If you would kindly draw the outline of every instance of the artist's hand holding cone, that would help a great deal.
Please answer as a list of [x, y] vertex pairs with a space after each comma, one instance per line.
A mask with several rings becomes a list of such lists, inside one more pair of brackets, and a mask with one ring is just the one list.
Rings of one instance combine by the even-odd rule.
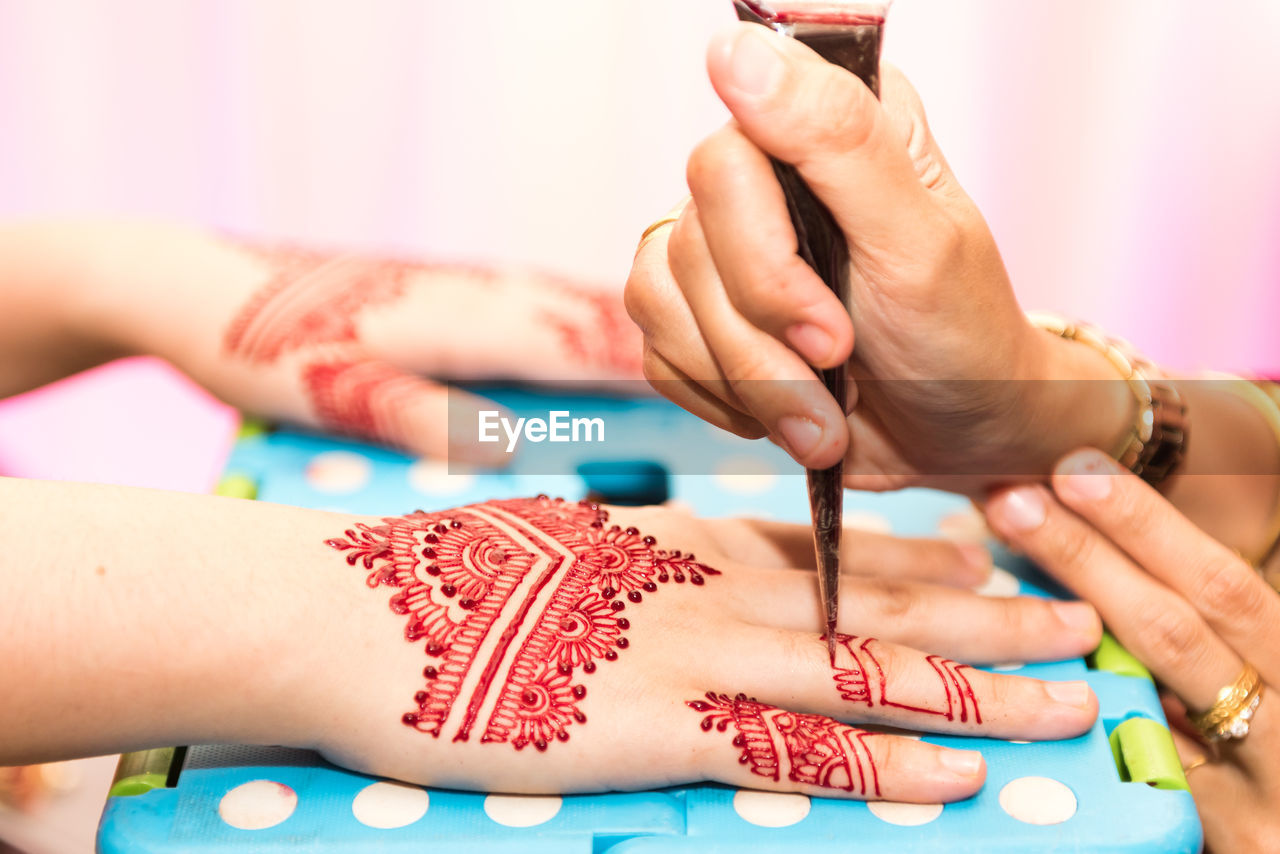
[[[930, 132], [919, 98], [901, 73], [887, 64], [882, 71], [882, 103], [856, 76], [826, 62], [808, 48], [758, 25], [736, 24], [719, 34], [708, 49], [708, 75], [734, 119], [695, 148], [688, 164], [691, 199], [679, 220], [643, 245], [626, 290], [628, 309], [646, 334], [645, 373], [659, 392], [713, 423], [743, 435], [769, 435], [807, 467], [826, 467], [846, 454], [850, 486], [886, 489], [962, 473], [978, 475], [976, 483], [947, 485], [977, 491], [986, 474], [1047, 472], [1057, 454], [1073, 446], [1068, 435], [1055, 444], [1042, 428], [1079, 429], [1080, 419], [1059, 419], [1055, 383], [1020, 384], [1012, 380], [1049, 378], [1077, 355], [1029, 325], [1018, 306], [994, 241], [977, 208], [962, 190]], [[768, 156], [792, 164], [832, 213], [851, 247], [851, 306], [847, 310], [796, 253], [797, 239]], [[857, 406], [848, 420], [811, 371], [850, 360]], [[1046, 445], [1061, 445], [1056, 454], [1026, 440], [1030, 432]], [[1075, 444], [1089, 444], [1097, 437], [1081, 435]]]

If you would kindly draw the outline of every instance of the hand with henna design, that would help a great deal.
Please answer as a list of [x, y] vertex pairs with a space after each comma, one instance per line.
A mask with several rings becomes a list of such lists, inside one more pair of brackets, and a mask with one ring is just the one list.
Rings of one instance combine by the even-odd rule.
[[865, 563], [845, 582], [839, 655], [833, 669], [824, 642], [812, 632], [819, 606], [811, 572], [788, 565], [787, 555], [805, 531], [742, 521], [704, 522], [661, 508], [615, 510], [545, 498], [493, 501], [436, 513], [362, 518], [250, 502], [110, 487], [0, 480], [7, 597], [0, 649], [15, 690], [0, 697], [0, 764], [181, 743], [234, 742], [315, 747], [335, 762], [364, 771], [444, 787], [521, 792], [628, 790], [710, 779], [738, 785], [845, 797], [932, 801], [966, 798], [982, 785], [985, 771], [978, 753], [945, 749], [872, 729], [868, 724], [1025, 739], [1074, 737], [1094, 724], [1097, 702], [1084, 683], [1052, 684], [972, 669], [968, 664], [1077, 656], [1095, 645], [1100, 627], [1090, 606], [1029, 599], [986, 599], [961, 589], [881, 577]]
[[[0, 346], [14, 352], [0, 369], [0, 397], [121, 355], [146, 354], [164, 357], [221, 398], [247, 412], [381, 442], [419, 455], [495, 464], [508, 459], [498, 446], [475, 443], [475, 410], [496, 408], [471, 395], [446, 390], [441, 381], [498, 379], [538, 382], [639, 379], [639, 337], [615, 292], [597, 291], [564, 278], [522, 271], [426, 264], [399, 259], [250, 244], [187, 229], [143, 224], [86, 223], [12, 226], [0, 230], [0, 274], [14, 307], [0, 323]], [[470, 431], [450, 441], [449, 419]]]

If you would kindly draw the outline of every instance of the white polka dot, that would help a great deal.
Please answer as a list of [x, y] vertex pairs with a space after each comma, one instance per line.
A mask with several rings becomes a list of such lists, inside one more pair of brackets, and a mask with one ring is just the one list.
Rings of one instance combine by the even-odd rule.
[[996, 598], [1010, 598], [1018, 596], [1020, 592], [1020, 583], [1016, 577], [1006, 570], [995, 567], [987, 580], [980, 586], [975, 588], [975, 592], [982, 596]]
[[256, 780], [241, 785], [231, 790], [221, 799], [218, 810], [220, 817], [230, 826], [245, 830], [257, 830], [273, 827], [287, 820], [296, 810], [298, 799], [294, 790], [282, 784], [267, 780]]
[[726, 458], [716, 467], [715, 480], [718, 486], [728, 492], [736, 494], [760, 494], [773, 488], [778, 478], [775, 468], [767, 461], [754, 457], [741, 456]]
[[496, 823], [511, 827], [532, 827], [549, 821], [557, 815], [562, 805], [562, 799], [557, 796], [491, 795], [487, 796], [484, 802], [484, 812]]
[[992, 665], [990, 669], [994, 671], [1000, 672], [1017, 671], [1025, 666], [1025, 662], [1004, 662]]
[[999, 795], [999, 803], [1006, 813], [1024, 823], [1036, 825], [1050, 825], [1065, 822], [1073, 816], [1077, 809], [1077, 800], [1072, 790], [1059, 781], [1044, 777], [1030, 776], [1016, 779], [1004, 786]]
[[744, 820], [751, 824], [763, 827], [777, 828], [790, 826], [799, 823], [809, 814], [811, 807], [810, 799], [805, 795], [790, 793], [779, 793], [748, 790], [740, 790], [734, 795], [733, 804], [735, 812]]
[[346, 494], [356, 492], [365, 487], [371, 478], [372, 468], [370, 461], [362, 455], [345, 451], [330, 451], [315, 456], [306, 467], [305, 476], [308, 483], [312, 488], [320, 492], [330, 494]]
[[425, 815], [429, 806], [429, 794], [420, 787], [396, 782], [384, 781], [367, 786], [358, 793], [352, 802], [352, 811], [355, 818], [364, 825], [380, 829], [393, 829], [413, 824]]
[[943, 804], [916, 804], [892, 802], [871, 802], [867, 804], [871, 813], [881, 820], [891, 824], [907, 827], [920, 826], [936, 820], [943, 812]]
[[843, 528], [871, 533], [886, 534], [892, 533], [892, 525], [888, 518], [882, 514], [870, 511], [860, 510], [854, 510], [843, 513]]
[[446, 496], [459, 494], [469, 489], [475, 483], [475, 474], [463, 471], [456, 465], [452, 474], [448, 464], [433, 460], [419, 460], [409, 467], [408, 482], [415, 491], [428, 496]]
[[973, 510], [968, 510], [951, 514], [944, 517], [939, 521], [938, 528], [939, 533], [943, 538], [957, 542], [964, 543], [983, 544], [991, 537], [991, 533], [982, 516]]

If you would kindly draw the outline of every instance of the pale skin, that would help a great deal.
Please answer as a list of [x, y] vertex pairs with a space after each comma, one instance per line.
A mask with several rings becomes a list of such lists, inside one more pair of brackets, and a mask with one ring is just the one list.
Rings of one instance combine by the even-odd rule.
[[[828, 65], [802, 46], [756, 27], [737, 25], [716, 36], [707, 55], [710, 80], [735, 118], [696, 148], [689, 161], [691, 200], [674, 226], [660, 230], [638, 253], [626, 293], [628, 308], [646, 334], [645, 373], [659, 391], [707, 420], [743, 435], [768, 435], [801, 463], [823, 467], [844, 456], [850, 486], [881, 489], [922, 482], [985, 499], [992, 528], [1096, 606], [1111, 628], [1166, 686], [1184, 765], [1210, 758], [1189, 775], [1212, 850], [1273, 850], [1280, 789], [1271, 768], [1277, 748], [1275, 699], [1264, 699], [1246, 741], [1215, 748], [1190, 733], [1185, 710], [1203, 711], [1249, 659], [1274, 686], [1280, 598], [1242, 557], [1265, 553], [1280, 489], [1280, 446], [1258, 408], [1212, 384], [1179, 383], [1194, 426], [1180, 473], [1158, 494], [1095, 451], [1063, 457], [1080, 446], [1113, 449], [1135, 416], [1136, 406], [1111, 365], [1097, 351], [1038, 331], [1025, 321], [989, 231], [930, 135], [920, 100], [897, 69], [883, 68], [883, 104], [854, 77]], [[792, 162], [841, 223], [853, 253], [853, 316], [795, 256], [796, 238], [765, 155]], [[809, 373], [848, 359], [865, 392], [847, 419]], [[940, 380], [992, 380], [989, 394]], [[1001, 487], [1007, 472], [1042, 486]], [[1021, 383], [1016, 380], [1101, 381]]]
[[[316, 749], [349, 768], [425, 784], [492, 791], [557, 792], [641, 789], [701, 779], [840, 797], [876, 796], [762, 778], [740, 765], [729, 734], [703, 732], [687, 704], [711, 691], [742, 692], [787, 710], [855, 722], [1022, 739], [1068, 738], [1089, 729], [1096, 717], [1097, 701], [1084, 683], [1051, 683], [966, 669], [983, 723], [845, 702], [835, 689], [825, 646], [811, 630], [820, 610], [811, 574], [786, 562], [801, 530], [734, 520], [705, 522], [665, 509], [610, 509], [613, 523], [638, 526], [663, 546], [698, 550], [698, 560], [721, 571], [701, 585], [669, 584], [628, 609], [630, 646], [585, 678], [587, 720], [544, 751], [434, 737], [401, 724], [427, 659], [418, 643], [405, 642], [403, 617], [391, 612], [384, 589], [369, 590], [363, 570], [324, 542], [360, 522], [377, 526], [381, 520], [242, 501], [120, 488], [11, 480], [0, 481], [8, 575], [1, 646], [11, 687], [0, 703], [0, 763], [22, 763], [180, 743], [284, 744]], [[879, 638], [874, 647], [898, 700], [918, 701], [938, 679], [915, 646], [968, 662], [1059, 659], [1083, 654], [1096, 643], [1100, 625], [1090, 606], [1025, 598], [985, 599], [960, 589], [901, 580], [895, 568], [878, 564], [873, 543], [857, 574], [846, 579], [841, 632]], [[879, 773], [880, 798], [930, 802], [964, 799], [980, 789], [986, 772], [979, 754], [879, 734], [869, 742]]]

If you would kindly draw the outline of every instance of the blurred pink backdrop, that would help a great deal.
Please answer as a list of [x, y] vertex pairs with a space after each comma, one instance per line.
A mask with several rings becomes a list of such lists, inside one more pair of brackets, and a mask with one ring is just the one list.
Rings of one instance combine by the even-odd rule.
[[[246, 231], [460, 256], [528, 262], [621, 284], [639, 229], [683, 193], [683, 160], [694, 142], [724, 119], [701, 70], [706, 37], [732, 16], [728, 0], [563, 0], [559, 2], [387, 0], [0, 0], [0, 217], [91, 211], [176, 218]], [[951, 162], [992, 223], [1026, 305], [1074, 312], [1134, 338], [1166, 360], [1239, 369], [1277, 365], [1280, 267], [1280, 6], [1273, 0], [1080, 0], [1071, 4], [1009, 0], [898, 0], [890, 19], [887, 55], [916, 80]]]
[[[683, 164], [691, 145], [726, 118], [703, 75], [703, 50], [710, 33], [733, 17], [728, 0], [562, 0], [558, 3], [369, 0], [0, 0], [0, 219], [90, 212], [194, 221], [240, 232], [459, 258], [527, 263], [622, 286], [640, 229], [683, 194]], [[930, 110], [936, 135], [997, 235], [1025, 306], [1078, 314], [1126, 336], [1169, 365], [1237, 370], [1280, 369], [1280, 4], [1273, 0], [1080, 0], [1068, 4], [1011, 0], [898, 0], [890, 16], [887, 55], [911, 75]]]

